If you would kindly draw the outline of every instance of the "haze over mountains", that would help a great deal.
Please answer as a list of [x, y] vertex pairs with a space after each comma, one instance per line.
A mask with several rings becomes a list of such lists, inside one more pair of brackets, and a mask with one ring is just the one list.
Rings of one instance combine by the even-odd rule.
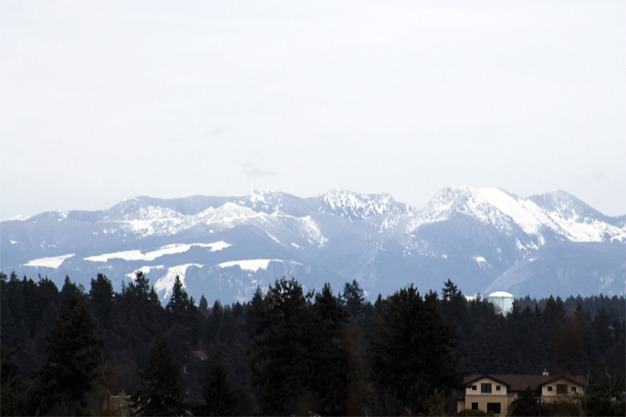
[[33, 276], [41, 273], [61, 284], [66, 275], [88, 287], [89, 280], [98, 273], [104, 273], [117, 285], [131, 278], [137, 269], [146, 272], [161, 297], [166, 298], [176, 275], [180, 275], [189, 291], [197, 300], [202, 293], [210, 300], [248, 299], [257, 286], [265, 287], [277, 277], [292, 274], [308, 288], [320, 288], [324, 282], [331, 282], [336, 290], [346, 281], [357, 279], [370, 296], [388, 293], [412, 282], [422, 291], [440, 288], [443, 281], [451, 277], [467, 295], [505, 289], [518, 296], [622, 294], [625, 288], [626, 255], [626, 216], [612, 217], [604, 215], [570, 194], [560, 191], [522, 198], [496, 188], [444, 188], [422, 209], [396, 201], [388, 194], [366, 194], [335, 190], [308, 199], [276, 191], [254, 191], [245, 196], [235, 197], [198, 196], [170, 199], [143, 197], [130, 198], [106, 210], [90, 211], [47, 212], [22, 220], [0, 222], [0, 270]]

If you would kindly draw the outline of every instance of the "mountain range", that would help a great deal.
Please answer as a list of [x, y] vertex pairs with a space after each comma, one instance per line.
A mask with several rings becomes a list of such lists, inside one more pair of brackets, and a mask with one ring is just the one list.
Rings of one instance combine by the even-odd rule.
[[422, 291], [438, 290], [446, 278], [452, 278], [466, 294], [487, 293], [498, 290], [510, 291], [517, 297], [559, 295], [623, 294], [625, 289], [626, 253], [626, 216], [614, 217], [606, 216], [572, 195], [559, 191], [523, 198], [497, 188], [462, 187], [441, 189], [422, 209], [397, 201], [388, 194], [365, 194], [336, 189], [307, 199], [276, 191], [254, 191], [244, 196], [227, 197], [203, 196], [166, 199], [141, 196], [127, 199], [106, 210], [88, 211], [45, 212], [26, 219], [0, 222], [0, 270], [31, 276], [47, 276], [60, 285], [66, 275], [88, 288], [90, 279], [98, 273], [104, 273], [118, 286], [132, 278], [137, 269], [147, 273], [160, 297], [167, 300], [175, 277], [180, 276], [189, 293], [198, 299], [202, 293], [210, 300], [230, 301], [248, 299], [257, 287], [265, 288], [278, 276], [295, 276], [307, 289], [318, 288], [329, 281], [337, 291], [346, 281], [357, 279], [370, 297], [391, 292], [412, 282]]

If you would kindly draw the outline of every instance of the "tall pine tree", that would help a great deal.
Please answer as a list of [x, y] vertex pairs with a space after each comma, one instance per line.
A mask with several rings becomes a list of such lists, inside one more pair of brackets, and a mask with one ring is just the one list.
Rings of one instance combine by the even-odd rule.
[[294, 279], [282, 278], [269, 287], [265, 298], [266, 310], [261, 310], [255, 339], [253, 364], [256, 374], [262, 413], [276, 415], [307, 414], [314, 408], [317, 402], [310, 388], [311, 362], [309, 357], [312, 343], [311, 321], [307, 309], [307, 302], [300, 284]]
[[202, 410], [202, 415], [207, 416], [233, 416], [237, 415], [238, 411], [237, 395], [227, 375], [226, 371], [220, 361], [215, 358], [212, 364], [207, 367], [205, 378], [203, 382], [202, 393], [205, 404]]
[[180, 373], [171, 350], [164, 339], [158, 338], [152, 348], [149, 355], [147, 368], [141, 371], [142, 389], [133, 397], [132, 410], [135, 415], [142, 416], [180, 416], [186, 414], [183, 404], [183, 394], [180, 379]]
[[312, 362], [311, 387], [318, 400], [317, 406], [314, 411], [324, 415], [346, 415], [349, 385], [352, 375], [346, 344], [347, 312], [339, 299], [333, 295], [330, 286], [327, 282], [315, 297], [315, 303], [312, 308], [313, 312], [312, 318], [314, 325], [313, 329], [315, 337], [310, 354]]
[[455, 362], [452, 355], [453, 339], [451, 330], [443, 321], [439, 313], [437, 295], [431, 292], [423, 298], [412, 285], [395, 293], [384, 302], [381, 320], [378, 324], [378, 333], [372, 349], [372, 365], [379, 396], [378, 402], [382, 409], [377, 411], [384, 414], [424, 413], [426, 401], [437, 392], [444, 392], [458, 383]]
[[82, 297], [74, 295], [67, 299], [48, 342], [48, 351], [47, 360], [37, 379], [34, 400], [35, 413], [40, 414], [65, 415], [79, 415], [87, 413], [86, 406], [86, 394], [96, 385], [101, 362], [100, 345], [95, 334], [95, 325]]

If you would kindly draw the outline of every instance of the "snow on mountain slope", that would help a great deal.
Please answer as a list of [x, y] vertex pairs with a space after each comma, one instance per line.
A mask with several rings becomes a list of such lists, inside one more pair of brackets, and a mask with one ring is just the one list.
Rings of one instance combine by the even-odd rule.
[[139, 268], [137, 268], [132, 272], [126, 274], [126, 277], [130, 279], [134, 280], [137, 272], [142, 272], [142, 273], [147, 275], [151, 273], [151, 271], [161, 270], [165, 268], [165, 266], [163, 265], [151, 265], [149, 266], [143, 266]]
[[59, 268], [64, 261], [69, 258], [73, 257], [76, 254], [72, 253], [70, 254], [48, 257], [40, 258], [31, 260], [24, 264], [24, 266], [31, 267], [40, 267], [51, 268], [55, 269]]
[[515, 225], [525, 233], [534, 235], [539, 233], [542, 226], [550, 221], [543, 211], [531, 201], [524, 200], [496, 188], [475, 188], [465, 187], [463, 188], [446, 188], [435, 196], [422, 211], [418, 213], [412, 227], [416, 228], [424, 224], [444, 221], [454, 214], [463, 214], [476, 219], [484, 223], [492, 224], [502, 231], [510, 232]]
[[185, 286], [185, 277], [187, 270], [191, 267], [201, 268], [202, 264], [190, 263], [188, 264], [176, 265], [168, 268], [166, 274], [157, 279], [154, 284], [154, 288], [158, 295], [159, 293], [164, 301], [169, 298], [176, 278], [178, 276], [184, 288]]
[[290, 261], [279, 259], [250, 259], [248, 260], [239, 260], [223, 262], [217, 265], [218, 267], [223, 268], [238, 267], [242, 270], [253, 272], [256, 272], [261, 269], [266, 270], [271, 262], [279, 262], [281, 263], [286, 262], [291, 263], [297, 265], [302, 265], [301, 263], [294, 261]]
[[284, 209], [284, 201], [287, 195], [285, 193], [268, 190], [253, 190], [238, 202], [240, 204], [248, 206], [256, 211], [262, 211], [268, 213], [283, 211]]
[[557, 191], [549, 192], [528, 197], [531, 200], [544, 209], [551, 212], [559, 212], [565, 217], [601, 218], [606, 220], [608, 216], [605, 216], [582, 201], [574, 196], [564, 191], [558, 190]]
[[119, 218], [111, 219], [114, 223], [119, 223], [122, 229], [126, 232], [134, 233], [142, 236], [157, 235], [169, 235], [174, 234], [182, 228], [185, 224], [186, 216], [174, 210], [168, 208], [151, 206], [139, 207], [135, 210], [124, 214]]
[[[43, 273], [60, 282], [67, 275], [82, 280], [85, 287], [96, 273], [106, 273], [116, 285], [139, 269], [149, 274], [161, 297], [168, 295], [176, 273], [182, 276], [195, 299], [201, 294], [220, 299], [219, 291], [245, 298], [260, 283], [267, 283], [279, 276], [293, 274], [312, 288], [331, 278], [339, 285], [354, 278], [361, 279], [368, 293], [396, 289], [410, 282], [436, 290], [441, 280], [451, 276], [468, 292], [481, 292], [508, 270], [508, 278], [497, 282], [513, 284], [513, 279], [527, 279], [536, 259], [542, 259], [543, 278], [559, 270], [560, 255], [541, 256], [556, 245], [563, 245], [563, 252], [576, 250], [579, 261], [567, 276], [581, 276], [578, 271], [602, 271], [610, 276], [618, 276], [613, 263], [607, 268], [597, 264], [617, 257], [612, 245], [623, 246], [626, 239], [626, 217], [611, 218], [595, 210], [573, 196], [561, 191], [523, 198], [497, 188], [445, 188], [436, 194], [421, 211], [386, 194], [365, 194], [335, 189], [314, 197], [303, 198], [277, 191], [254, 191], [244, 196], [224, 197], [204, 196], [170, 199], [143, 197], [130, 198], [108, 209], [97, 211], [46, 212], [20, 221], [0, 222], [0, 270], [29, 274]], [[604, 280], [600, 291], [615, 291], [616, 287]], [[552, 286], [566, 293], [571, 290], [556, 281]], [[528, 280], [530, 288], [542, 294], [535, 280]], [[528, 266], [515, 269], [519, 263]]]
[[[229, 201], [217, 207], [209, 207], [192, 214], [184, 214], [169, 208], [150, 206], [134, 206], [135, 202], [130, 206], [124, 209], [118, 217], [110, 215], [106, 217], [108, 223], [118, 226], [125, 235], [132, 234], [144, 238], [152, 236], [170, 236], [198, 226], [207, 228], [210, 233], [221, 230], [227, 230], [242, 225], [253, 225], [263, 230], [280, 228], [286, 225], [293, 231], [298, 233], [311, 243], [324, 247], [326, 240], [315, 220], [308, 215], [300, 217], [294, 216], [274, 210], [270, 213], [263, 211], [256, 211], [241, 204]], [[102, 233], [112, 233], [106, 227]]]
[[106, 262], [112, 259], [121, 259], [129, 261], [135, 261], [139, 260], [146, 261], [152, 261], [162, 256], [184, 253], [194, 247], [207, 248], [212, 252], [222, 250], [231, 246], [229, 243], [222, 241], [207, 243], [176, 243], [163, 246], [155, 250], [143, 253], [139, 250], [132, 250], [122, 251], [86, 257], [83, 259], [93, 262]]
[[397, 202], [388, 194], [366, 194], [334, 189], [318, 196], [323, 205], [322, 211], [326, 212], [330, 212], [349, 219], [363, 219], [390, 214], [406, 213], [408, 206]]
[[555, 223], [564, 231], [568, 239], [575, 242], [598, 242], [603, 240], [620, 241], [626, 240], [626, 228], [619, 224], [619, 219], [612, 219], [602, 214], [570, 194], [562, 191], [557, 191], [529, 197], [533, 201], [547, 211], [550, 218]]
[[[496, 188], [480, 188], [464, 187], [462, 188], [446, 188], [436, 195], [415, 217], [408, 228], [411, 232], [422, 225], [444, 221], [456, 214], [462, 214], [476, 219], [483, 223], [492, 225], [502, 232], [513, 233], [516, 228], [531, 236], [537, 236], [540, 242], [545, 243], [544, 234], [549, 231], [566, 240], [581, 242], [596, 242], [606, 240], [622, 241], [626, 239], [626, 231], [622, 228], [606, 222], [602, 217], [591, 218], [583, 215], [590, 212], [588, 206], [581, 208], [581, 213], [577, 212], [577, 207], [571, 204], [555, 204], [540, 206], [531, 198], [522, 198]], [[535, 199], [541, 201], [545, 199]]]

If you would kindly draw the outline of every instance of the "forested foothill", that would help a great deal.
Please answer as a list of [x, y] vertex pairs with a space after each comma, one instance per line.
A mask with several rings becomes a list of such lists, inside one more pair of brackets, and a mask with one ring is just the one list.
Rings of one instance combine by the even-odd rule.
[[[536, 374], [547, 368], [550, 372], [585, 376], [586, 394], [578, 399], [575, 410], [582, 415], [624, 415], [625, 325], [625, 298], [602, 296], [516, 300], [512, 314], [505, 316], [496, 313], [492, 305], [480, 299], [469, 301], [449, 279], [440, 292], [421, 292], [412, 285], [370, 302], [355, 280], [341, 288], [306, 289], [294, 278], [278, 279], [264, 291], [258, 288], [250, 301], [208, 305], [204, 295], [198, 302], [190, 297], [177, 277], [166, 306], [161, 304], [147, 276], [140, 273], [118, 293], [104, 274], [93, 278], [89, 289], [74, 284], [68, 277], [60, 290], [47, 277], [31, 278], [1, 274], [1, 415], [300, 415], [454, 415], [454, 392], [460, 389], [463, 375], [483, 373], [513, 373]], [[562, 409], [541, 407], [531, 393], [517, 401], [517, 411], [535, 415], [560, 414]]]

